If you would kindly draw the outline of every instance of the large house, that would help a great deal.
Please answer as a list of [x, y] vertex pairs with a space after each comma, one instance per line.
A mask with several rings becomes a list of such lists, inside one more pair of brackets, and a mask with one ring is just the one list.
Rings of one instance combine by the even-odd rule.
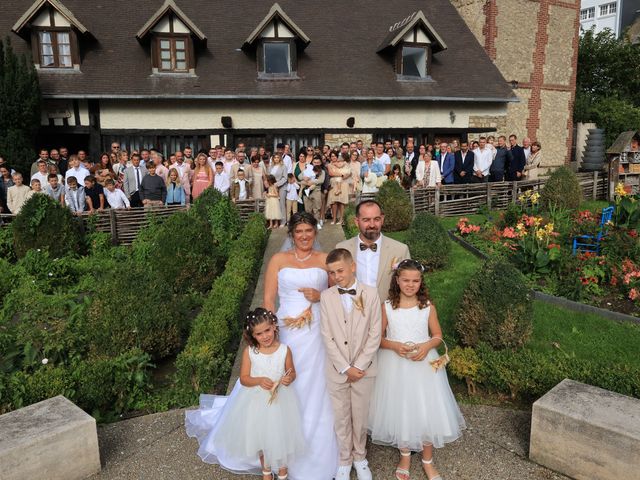
[[[278, 4], [262, 0], [15, 0], [5, 3], [0, 20], [0, 35], [11, 33], [14, 49], [31, 54], [38, 70], [44, 99], [40, 143], [46, 147], [88, 148], [93, 156], [106, 149], [116, 139], [127, 150], [153, 146], [167, 153], [190, 144], [197, 150], [216, 144], [265, 144], [269, 148], [280, 142], [290, 143], [294, 149], [304, 144], [336, 144], [346, 140], [416, 137], [420, 141], [463, 139], [483, 133], [517, 133], [537, 138], [539, 132], [524, 120], [532, 107], [515, 78], [506, 78], [496, 65], [495, 46], [489, 49], [467, 17], [474, 3], [454, 6], [449, 0], [324, 0], [278, 0]], [[571, 133], [562, 123], [570, 120], [571, 102], [556, 106], [561, 148], [548, 162], [564, 163]], [[513, 36], [514, 50], [525, 40]], [[569, 57], [566, 68], [576, 70]], [[525, 58], [523, 69], [532, 62]]]

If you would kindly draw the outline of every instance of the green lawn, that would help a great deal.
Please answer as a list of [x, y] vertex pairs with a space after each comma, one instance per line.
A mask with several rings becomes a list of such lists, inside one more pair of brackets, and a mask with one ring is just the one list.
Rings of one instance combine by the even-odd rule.
[[[533, 304], [534, 312], [534, 332], [526, 348], [541, 352], [552, 351], [559, 348], [567, 355], [585, 359], [604, 360], [611, 359], [616, 363], [626, 363], [640, 368], [640, 357], [637, 353], [637, 348], [640, 343], [640, 325], [615, 322], [593, 314], [579, 313], [536, 300]], [[453, 241], [449, 265], [445, 269], [427, 274], [426, 279], [431, 296], [438, 310], [440, 322], [447, 338], [454, 338], [454, 316], [468, 280], [480, 265], [482, 261]], [[457, 222], [458, 217], [441, 219], [446, 229], [453, 228]], [[395, 232], [386, 234], [400, 241], [404, 240], [405, 232]], [[481, 215], [467, 216], [474, 222], [482, 221], [485, 217]], [[594, 209], [603, 208], [601, 204]]]

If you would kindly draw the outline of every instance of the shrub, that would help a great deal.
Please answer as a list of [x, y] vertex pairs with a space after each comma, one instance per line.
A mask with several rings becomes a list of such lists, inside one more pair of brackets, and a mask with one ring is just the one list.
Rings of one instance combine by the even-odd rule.
[[406, 238], [406, 242], [410, 249], [412, 257], [423, 264], [426, 268], [431, 270], [441, 268], [447, 265], [451, 247], [450, 239], [446, 231], [437, 218], [429, 213], [419, 213], [414, 219], [409, 230]]
[[191, 213], [205, 221], [209, 224], [215, 243], [224, 259], [228, 258], [229, 252], [233, 243], [241, 232], [241, 220], [235, 204], [225, 195], [212, 188], [208, 188], [200, 195], [194, 203]]
[[562, 166], [553, 171], [549, 177], [542, 190], [540, 202], [543, 208], [547, 210], [560, 209], [565, 209], [574, 210], [578, 208], [583, 198], [582, 191], [578, 180], [576, 176], [569, 168]]
[[247, 223], [242, 234], [233, 245], [223, 274], [215, 280], [213, 287], [200, 313], [195, 321], [185, 349], [180, 353], [176, 361], [177, 372], [176, 379], [178, 389], [189, 391], [193, 394], [212, 391], [229, 374], [234, 354], [229, 351], [232, 340], [240, 337], [241, 324], [239, 318], [242, 314], [243, 303], [252, 280], [257, 276], [267, 235], [264, 216], [254, 214]]
[[522, 207], [518, 204], [513, 202], [508, 204], [505, 211], [500, 213], [499, 219], [496, 222], [496, 226], [499, 230], [503, 230], [507, 227], [515, 227], [519, 221], [522, 215]]
[[87, 342], [92, 354], [113, 356], [132, 348], [139, 348], [156, 359], [165, 357], [177, 351], [181, 345], [182, 332], [187, 328], [188, 312], [181, 311], [179, 303], [169, 290], [168, 286], [152, 271], [142, 264], [131, 261], [118, 264], [114, 271], [101, 280], [99, 292], [95, 294], [87, 315]]
[[380, 203], [385, 214], [384, 231], [397, 231], [406, 230], [411, 223], [413, 216], [412, 206], [409, 198], [406, 192], [397, 182], [391, 181], [387, 181], [382, 184], [376, 196], [376, 200]]
[[19, 260], [16, 266], [23, 273], [27, 273], [43, 293], [51, 293], [56, 290], [68, 288], [76, 283], [79, 276], [79, 272], [77, 266], [77, 259], [72, 257], [52, 258], [47, 250], [37, 249], [33, 249], [26, 252], [24, 256]]
[[474, 346], [483, 341], [498, 349], [521, 347], [531, 335], [533, 312], [531, 294], [524, 277], [511, 263], [501, 258], [493, 258], [486, 261], [470, 280], [463, 296], [456, 318], [456, 329], [464, 345]]
[[81, 221], [73, 217], [72, 212], [45, 194], [35, 194], [28, 200], [12, 223], [15, 253], [19, 257], [23, 257], [29, 249], [47, 249], [52, 258], [58, 258], [74, 252], [80, 252], [83, 241]]
[[[206, 222], [199, 217], [185, 212], [177, 212], [160, 223], [155, 223], [148, 227], [152, 232], [146, 232], [144, 240], [134, 242], [134, 257], [139, 258], [147, 257], [145, 262], [167, 291], [177, 293], [185, 293], [192, 289], [199, 292], [205, 292], [209, 290], [214, 279], [224, 263], [219, 250], [214, 243], [210, 228]], [[146, 253], [139, 253], [142, 249]]]
[[17, 272], [15, 268], [4, 258], [0, 257], [0, 309], [2, 306], [4, 301], [4, 297], [14, 288], [17, 281]]
[[14, 247], [13, 242], [13, 227], [9, 224], [4, 226], [0, 226], [0, 257], [10, 262], [16, 261], [16, 256]]
[[343, 230], [347, 239], [355, 237], [359, 234], [359, 230], [355, 222], [356, 217], [355, 214], [355, 207], [350, 204], [345, 208]]

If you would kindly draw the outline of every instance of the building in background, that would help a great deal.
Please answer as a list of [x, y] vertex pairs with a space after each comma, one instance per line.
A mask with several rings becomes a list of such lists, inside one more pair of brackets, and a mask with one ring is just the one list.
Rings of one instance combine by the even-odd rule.
[[608, 28], [617, 38], [624, 34], [627, 30], [634, 22], [640, 12], [640, 0], [582, 0], [580, 7], [580, 30], [583, 32], [593, 28], [596, 34]]
[[568, 162], [571, 143], [573, 99], [575, 88], [579, 3], [544, 0], [400, 0], [393, 2], [378, 0], [329, 0], [322, 2], [283, 0], [274, 5], [260, 0], [228, 0], [206, 3], [194, 0], [35, 0], [16, 0], [5, 6], [0, 21], [0, 35], [11, 34], [14, 49], [31, 54], [38, 70], [44, 99], [40, 146], [53, 147], [64, 143], [72, 149], [88, 147], [95, 156], [116, 139], [128, 150], [153, 146], [167, 153], [190, 144], [195, 150], [219, 143], [275, 146], [279, 142], [290, 143], [294, 149], [305, 144], [339, 143], [360, 138], [366, 141], [413, 136], [420, 142], [474, 138], [483, 133], [528, 136], [543, 143], [545, 167]]

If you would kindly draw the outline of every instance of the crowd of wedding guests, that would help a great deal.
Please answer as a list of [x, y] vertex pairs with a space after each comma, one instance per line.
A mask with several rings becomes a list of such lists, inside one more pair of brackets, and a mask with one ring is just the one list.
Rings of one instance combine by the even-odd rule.
[[70, 155], [67, 148], [41, 149], [29, 172], [15, 172], [0, 155], [0, 213], [17, 214], [28, 199], [36, 193], [48, 195], [78, 215], [106, 209], [169, 205], [187, 205], [197, 199], [207, 188], [213, 188], [230, 197], [235, 202], [242, 200], [265, 199], [265, 212], [270, 228], [284, 227], [291, 215], [299, 210], [308, 211], [315, 216], [321, 229], [329, 211], [332, 223], [342, 223], [345, 206], [360, 193], [375, 193], [384, 181], [396, 181], [406, 189], [433, 187], [450, 184], [511, 181], [537, 178], [541, 157], [541, 144], [525, 137], [520, 146], [516, 135], [481, 137], [471, 142], [437, 142], [433, 145], [417, 144], [411, 136], [403, 146], [399, 140], [372, 143], [368, 146], [361, 140], [333, 148], [328, 145], [303, 147], [295, 154], [287, 144], [279, 144], [273, 153], [263, 146], [248, 148], [241, 142], [234, 149], [220, 145], [197, 153], [189, 146], [166, 157], [155, 149], [127, 152], [116, 142], [94, 162], [83, 149]]

